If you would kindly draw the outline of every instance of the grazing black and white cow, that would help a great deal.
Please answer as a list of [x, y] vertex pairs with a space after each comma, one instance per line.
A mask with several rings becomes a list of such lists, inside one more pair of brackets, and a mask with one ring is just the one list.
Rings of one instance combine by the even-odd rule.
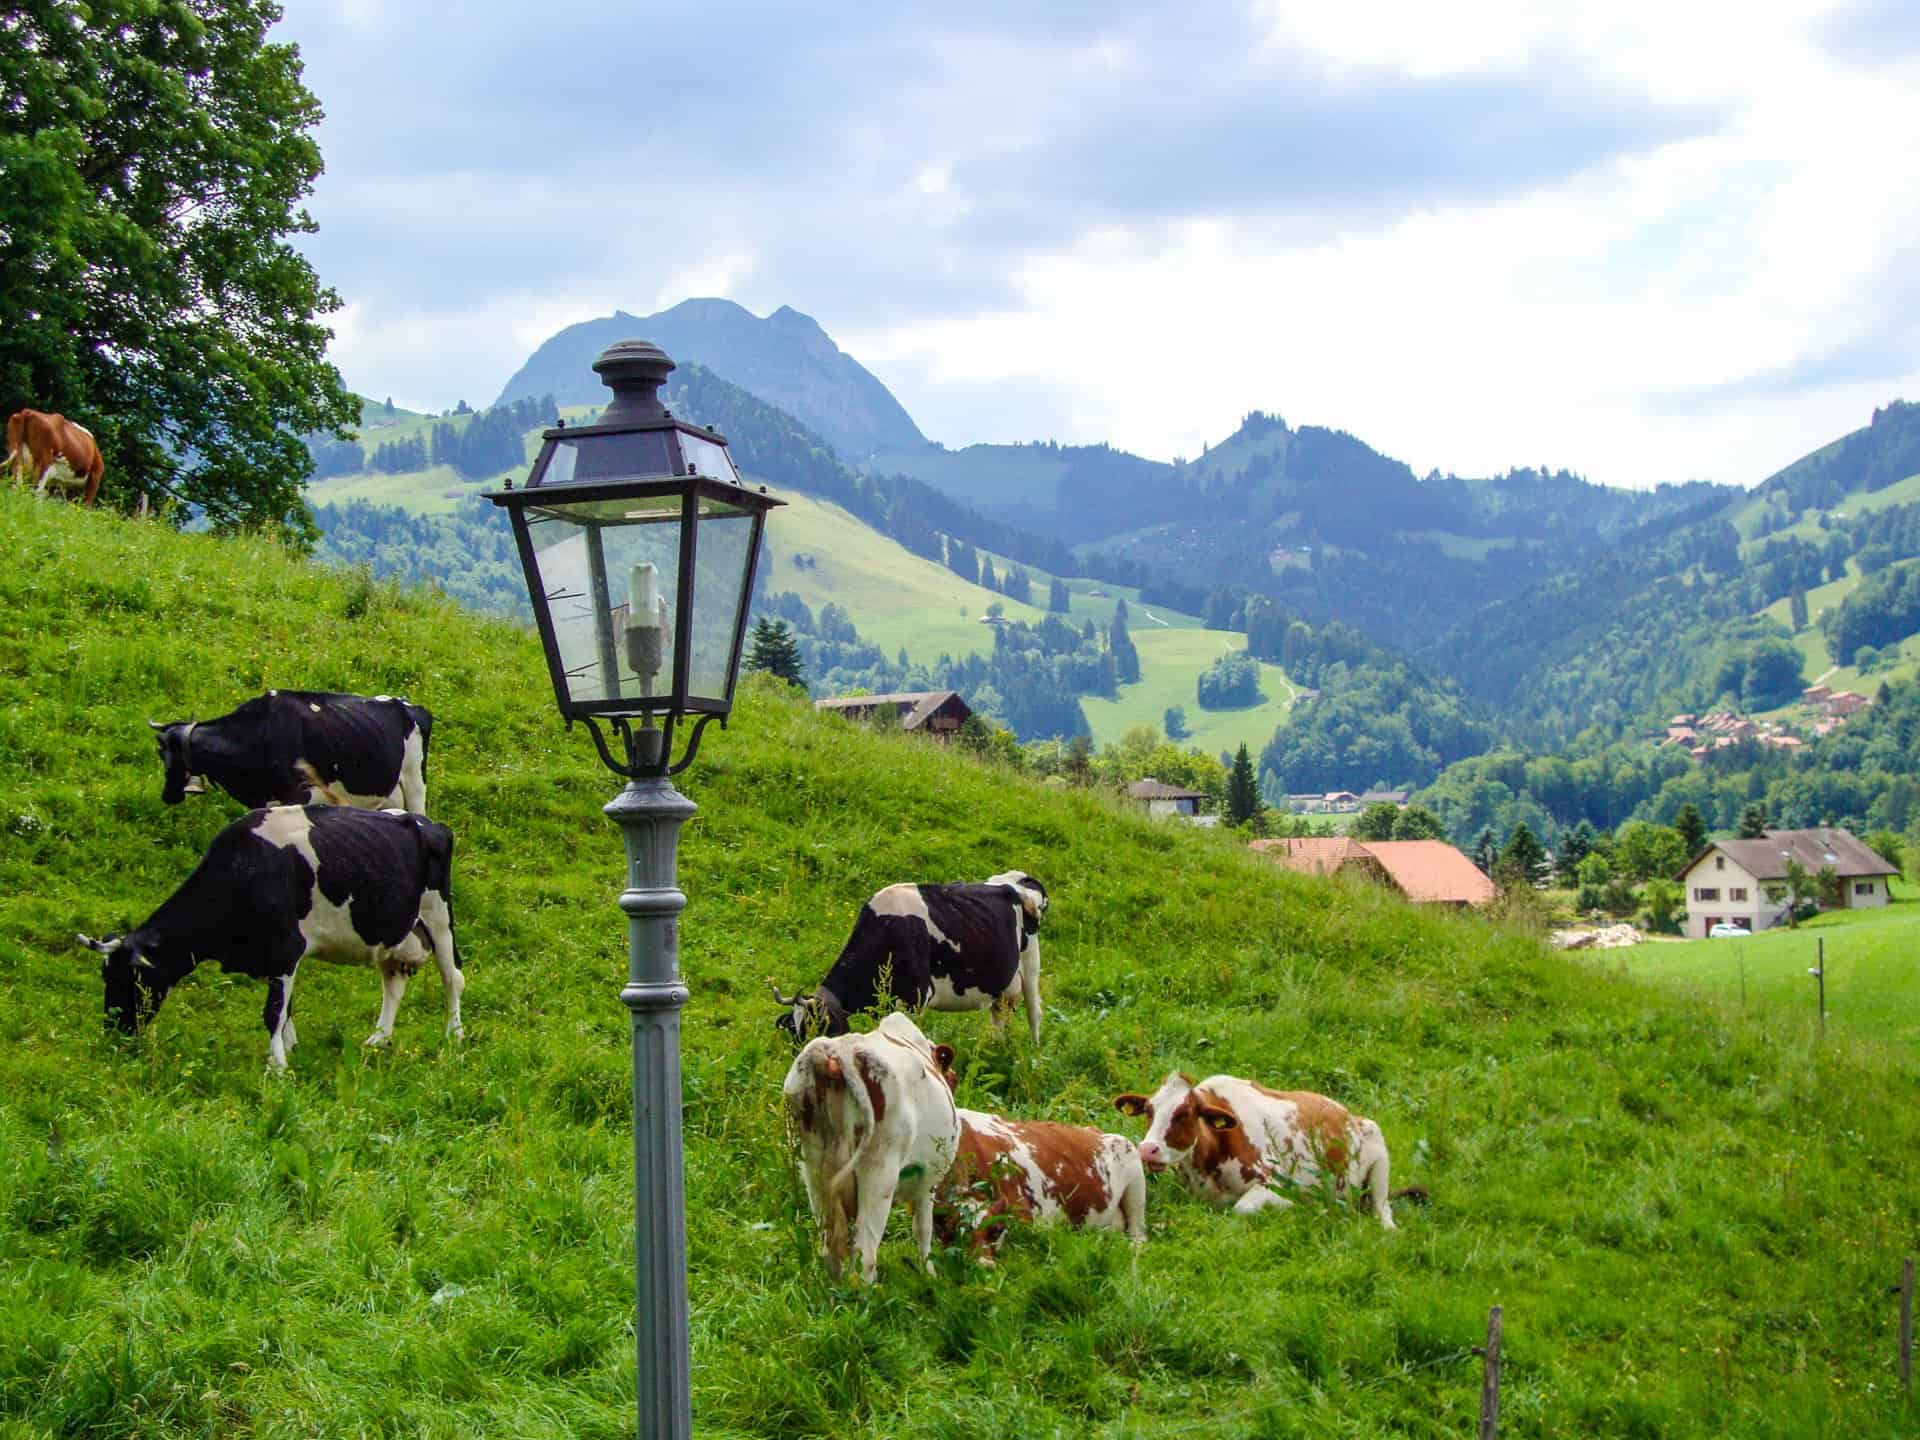
[[1038, 1045], [1041, 1021], [1038, 928], [1049, 903], [1044, 885], [1026, 873], [1012, 870], [982, 883], [889, 885], [876, 893], [862, 908], [839, 957], [814, 992], [774, 998], [790, 1010], [775, 1022], [798, 1040], [809, 1034], [839, 1035], [848, 1032], [848, 1016], [875, 1005], [884, 976], [888, 995], [915, 1009], [966, 1011], [991, 1007], [998, 1027], [1017, 999], [1025, 1004], [1032, 1043]]
[[425, 814], [424, 765], [433, 722], [431, 712], [402, 698], [272, 689], [216, 719], [165, 724], [150, 720], [166, 773], [162, 799], [168, 805], [203, 791], [209, 778], [247, 806], [329, 804], [367, 809], [400, 807], [417, 814]]
[[280, 1070], [296, 1040], [290, 1004], [297, 970], [304, 958], [374, 966], [382, 976], [383, 999], [370, 1047], [386, 1043], [408, 978], [431, 957], [438, 965], [447, 997], [447, 1033], [460, 1036], [461, 963], [454, 939], [449, 889], [453, 836], [447, 827], [401, 810], [372, 811], [316, 805], [271, 807], [252, 811], [217, 834], [195, 871], [140, 927], [122, 937], [78, 940], [101, 955], [107, 1021], [132, 1034], [157, 1011], [169, 991], [203, 961], [269, 982], [263, 1019], [269, 1035], [269, 1065]]

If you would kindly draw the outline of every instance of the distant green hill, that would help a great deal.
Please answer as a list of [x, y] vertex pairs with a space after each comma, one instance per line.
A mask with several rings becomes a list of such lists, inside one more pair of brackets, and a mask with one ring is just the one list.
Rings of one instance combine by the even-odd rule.
[[[1803, 1018], [1634, 983], [1477, 917], [1440, 914], [1256, 861], [1235, 839], [1144, 819], [1088, 791], [1057, 791], [912, 737], [870, 735], [771, 687], [754, 686], [679, 783], [700, 808], [681, 844], [686, 1169], [695, 1425], [701, 1435], [1455, 1436], [1473, 1433], [1488, 1306], [1505, 1309], [1502, 1415], [1518, 1434], [1904, 1437], [1912, 1424], [1894, 1369], [1892, 1281], [1920, 1223], [1920, 1088], [1910, 1051], [1881, 1050], [1837, 1025], [1817, 1044]], [[0, 1431], [19, 1436], [631, 1434], [633, 1341], [631, 1076], [617, 833], [598, 813], [615, 782], [557, 717], [533, 638], [430, 597], [296, 562], [274, 544], [173, 531], [0, 492], [0, 767], [0, 1368]], [[931, 1278], [912, 1266], [904, 1216], [891, 1219], [876, 1290], [827, 1284], [782, 1129], [778, 1092], [793, 1049], [772, 1029], [766, 977], [791, 987], [823, 974], [862, 901], [884, 882], [980, 878], [1017, 865], [1048, 883], [1041, 1047], [972, 1015], [927, 1016], [928, 1032], [959, 1049], [964, 1104], [1139, 1134], [1109, 1103], [1176, 1068], [1328, 1093], [1382, 1125], [1398, 1184], [1428, 1187], [1431, 1205], [1400, 1204], [1396, 1233], [1325, 1195], [1252, 1218], [1211, 1211], [1164, 1176], [1150, 1181], [1148, 1243], [1014, 1226], [996, 1269], [941, 1251]], [[264, 1077], [260, 988], [203, 966], [132, 1045], [103, 1038], [98, 967], [73, 941], [144, 918], [236, 811], [218, 794], [166, 808], [146, 719], [211, 714], [271, 684], [404, 693], [436, 710], [429, 802], [455, 832], [454, 903], [466, 973], [464, 1044], [443, 1042], [437, 981], [415, 980], [386, 1053], [361, 1049], [379, 997], [369, 972], [312, 961], [300, 972], [300, 1042], [287, 1077]]]
[[728, 299], [693, 299], [651, 316], [635, 317], [622, 312], [567, 327], [541, 344], [506, 384], [495, 405], [551, 393], [563, 404], [603, 404], [607, 395], [590, 365], [607, 346], [632, 337], [653, 340], [681, 364], [698, 363], [798, 418], [846, 460], [857, 463], [876, 450], [925, 443], [916, 425], [883, 384], [850, 356], [841, 351], [813, 319], [785, 305], [762, 320]]
[[[1871, 423], [1789, 465], [1749, 494], [1708, 500], [1628, 535], [1617, 546], [1466, 617], [1435, 652], [1434, 661], [1538, 744], [1562, 743], [1595, 723], [1612, 728], [1669, 709], [1695, 709], [1724, 697], [1718, 680], [1732, 660], [1772, 643], [1791, 642], [1806, 655], [1805, 681], [1824, 676], [1840, 684], [1862, 679], [1847, 655], [1829, 654], [1824, 635], [1794, 624], [1792, 595], [1805, 596], [1809, 623], [1833, 624], [1842, 603], [1855, 592], [1863, 562], [1882, 567], [1920, 556], [1920, 406], [1897, 402], [1874, 413]], [[1920, 616], [1913, 625], [1875, 631], [1898, 658], [1887, 673], [1909, 673], [1905, 651], [1920, 638]], [[1736, 694], [1730, 698], [1758, 712], [1777, 708]]]

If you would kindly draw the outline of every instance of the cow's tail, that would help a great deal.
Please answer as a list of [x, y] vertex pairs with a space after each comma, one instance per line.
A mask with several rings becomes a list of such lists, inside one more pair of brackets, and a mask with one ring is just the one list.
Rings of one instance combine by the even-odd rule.
[[423, 706], [407, 702], [403, 702], [407, 714], [411, 717], [421, 736], [423, 756], [430, 746], [433, 718], [431, 711]]

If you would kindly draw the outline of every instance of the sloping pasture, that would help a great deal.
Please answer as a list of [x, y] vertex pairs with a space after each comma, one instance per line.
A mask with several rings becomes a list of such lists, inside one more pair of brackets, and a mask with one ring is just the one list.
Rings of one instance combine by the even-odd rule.
[[[1863, 1043], [1831, 1042], [1550, 957], [1532, 938], [1256, 865], [1226, 839], [1135, 819], [1094, 795], [1050, 792], [908, 737], [870, 734], [757, 687], [680, 783], [701, 809], [682, 845], [688, 1193], [696, 1427], [703, 1436], [1462, 1436], [1472, 1433], [1486, 1306], [1506, 1307], [1504, 1434], [1526, 1436], [1909, 1435], [1894, 1376], [1891, 1282], [1920, 1217], [1920, 1097], [1910, 1061]], [[613, 789], [584, 736], [561, 731], [530, 638], [427, 598], [312, 569], [263, 542], [190, 536], [0, 494], [0, 1034], [0, 1436], [615, 1436], [631, 1433], [631, 1140], [618, 835], [597, 811]], [[897, 878], [979, 878], [1015, 866], [1043, 877], [1056, 902], [1043, 935], [1046, 1030], [1040, 1052], [970, 1016], [933, 1017], [928, 1029], [961, 1049], [969, 1104], [1123, 1128], [1106, 1100], [1180, 1067], [1329, 1092], [1383, 1123], [1401, 1182], [1432, 1189], [1395, 1232], [1316, 1199], [1250, 1220], [1213, 1213], [1155, 1181], [1144, 1251], [1105, 1236], [1017, 1233], [991, 1272], [943, 1255], [936, 1278], [914, 1272], [898, 1217], [871, 1291], [827, 1284], [782, 1143], [777, 1091], [789, 1058], [763, 984], [815, 981], [869, 892]], [[140, 921], [235, 812], [217, 795], [168, 810], [145, 720], [201, 716], [282, 684], [405, 693], [437, 711], [428, 803], [458, 834], [454, 901], [468, 973], [466, 1043], [442, 1041], [437, 980], [416, 980], [387, 1053], [363, 1052], [379, 989], [370, 974], [317, 965], [302, 974], [300, 1045], [286, 1078], [263, 1074], [262, 990], [206, 972], [183, 985], [138, 1043], [103, 1037], [97, 969], [72, 940]]]

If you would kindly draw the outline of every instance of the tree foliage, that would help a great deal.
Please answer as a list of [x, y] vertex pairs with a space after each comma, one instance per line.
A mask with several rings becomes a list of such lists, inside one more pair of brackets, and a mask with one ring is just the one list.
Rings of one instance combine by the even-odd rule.
[[299, 490], [313, 465], [300, 435], [345, 432], [360, 410], [323, 353], [330, 334], [322, 320], [341, 303], [284, 237], [315, 228], [301, 206], [322, 166], [312, 132], [322, 113], [303, 83], [296, 49], [265, 38], [281, 11], [271, 0], [42, 0], [0, 10], [0, 358], [0, 414], [25, 406], [63, 412], [94, 429], [108, 464], [103, 493], [124, 506], [143, 491], [162, 490], [203, 509], [216, 525], [264, 524], [309, 541], [314, 533]]
[[803, 664], [798, 645], [791, 628], [785, 620], [775, 620], [763, 615], [754, 622], [745, 668], [751, 672], [768, 672], [796, 686], [805, 687]]
[[1248, 823], [1256, 819], [1264, 807], [1248, 748], [1243, 742], [1238, 748], [1227, 782], [1226, 801], [1229, 819], [1236, 824]]

